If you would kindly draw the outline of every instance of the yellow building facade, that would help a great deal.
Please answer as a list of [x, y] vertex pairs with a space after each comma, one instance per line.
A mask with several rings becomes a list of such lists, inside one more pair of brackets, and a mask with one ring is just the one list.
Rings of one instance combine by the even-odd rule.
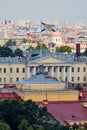
[[6, 58], [4, 61], [4, 58], [0, 59], [0, 82], [1, 86], [3, 84], [16, 84], [17, 82], [22, 80], [25, 79], [32, 77], [32, 75], [35, 75], [39, 70], [39, 65], [42, 64], [43, 64], [43, 70], [47, 72], [48, 72], [48, 73], [51, 77], [55, 78], [59, 81], [64, 82], [66, 82], [66, 84], [70, 84], [72, 86], [78, 86], [76, 85], [86, 86], [87, 78], [87, 63], [85, 62], [69, 62], [62, 60], [59, 59], [53, 56], [49, 56], [51, 57], [46, 57], [42, 59], [42, 62], [41, 59], [38, 59], [27, 62], [23, 61], [22, 62], [20, 61], [15, 60], [15, 62], [9, 62]]

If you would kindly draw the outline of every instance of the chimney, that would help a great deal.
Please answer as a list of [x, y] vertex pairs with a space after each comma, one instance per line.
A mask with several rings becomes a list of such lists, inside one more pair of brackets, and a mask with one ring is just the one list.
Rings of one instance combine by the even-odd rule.
[[80, 53], [80, 43], [77, 43], [76, 46], [76, 53]]

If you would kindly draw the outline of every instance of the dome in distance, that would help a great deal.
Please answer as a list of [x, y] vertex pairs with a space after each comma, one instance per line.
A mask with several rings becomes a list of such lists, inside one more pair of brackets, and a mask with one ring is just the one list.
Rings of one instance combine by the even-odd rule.
[[58, 31], [52, 33], [52, 37], [61, 37], [61, 33]]

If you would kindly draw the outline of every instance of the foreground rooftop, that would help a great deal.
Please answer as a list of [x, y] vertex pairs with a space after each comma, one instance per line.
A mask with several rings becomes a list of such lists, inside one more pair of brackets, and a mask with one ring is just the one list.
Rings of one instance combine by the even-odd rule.
[[[48, 110], [48, 112], [49, 112], [53, 115], [55, 119], [59, 121], [64, 125], [74, 125], [72, 124], [77, 123], [79, 125], [83, 125], [87, 124], [87, 104], [86, 106], [87, 102], [87, 91], [82, 91], [82, 93], [81, 91], [82, 95], [79, 100], [80, 101], [66, 102], [60, 102], [62, 101], [56, 102], [49, 102], [46, 106]], [[84, 97], [85, 95], [85, 99]], [[85, 103], [85, 107], [84, 105]]]

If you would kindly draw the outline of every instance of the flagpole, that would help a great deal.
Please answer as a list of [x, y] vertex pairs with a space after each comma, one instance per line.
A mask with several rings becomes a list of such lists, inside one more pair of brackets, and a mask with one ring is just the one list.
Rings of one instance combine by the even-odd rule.
[[[40, 71], [42, 71], [42, 34], [40, 30]], [[40, 23], [41, 25], [41, 22]]]
[[40, 22], [41, 24], [41, 26], [42, 24], [44, 28], [41, 27], [40, 36], [40, 49], [41, 47], [40, 52], [40, 57], [41, 61], [40, 64], [41, 70], [43, 70], [42, 66], [43, 68], [42, 63], [42, 32], [46, 31], [50, 32], [49, 31], [55, 32], [55, 26], [51, 24], [45, 24], [44, 22]]

